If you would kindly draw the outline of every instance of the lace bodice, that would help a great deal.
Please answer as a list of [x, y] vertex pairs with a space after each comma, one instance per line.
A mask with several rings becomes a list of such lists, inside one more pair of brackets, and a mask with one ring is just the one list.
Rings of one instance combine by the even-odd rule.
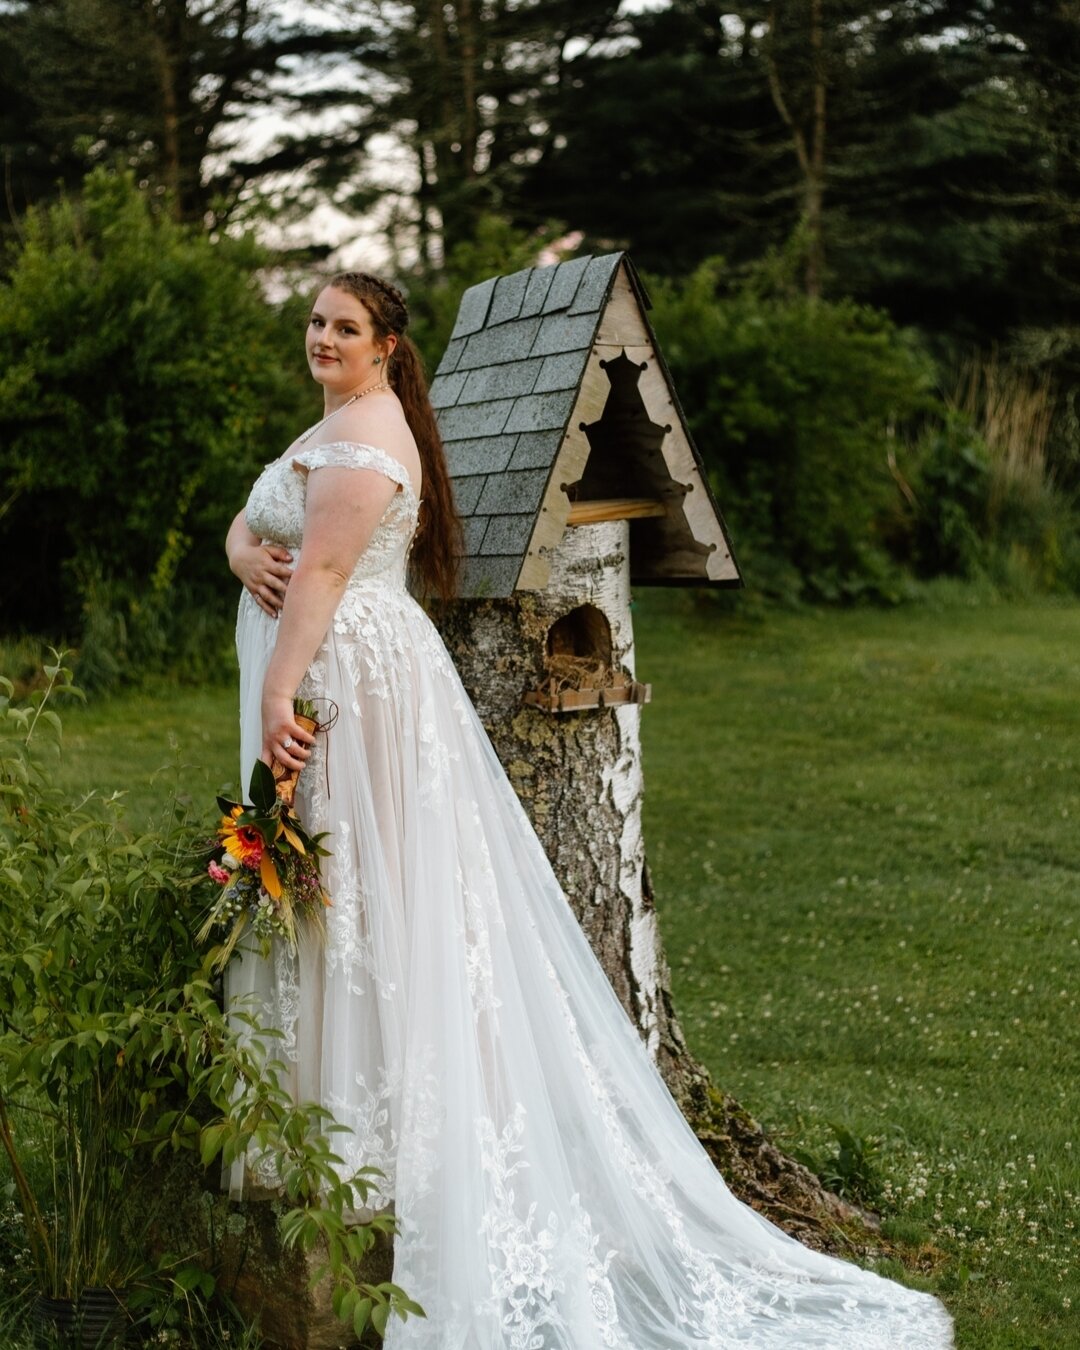
[[302, 547], [305, 513], [307, 476], [301, 469], [310, 472], [327, 466], [377, 470], [400, 485], [357, 563], [347, 589], [374, 578], [404, 588], [408, 553], [416, 527], [419, 503], [405, 467], [385, 451], [377, 447], [351, 442], [332, 442], [301, 451], [290, 458], [268, 463], [252, 488], [245, 509], [245, 518], [250, 530], [264, 541], [282, 544], [295, 551]]

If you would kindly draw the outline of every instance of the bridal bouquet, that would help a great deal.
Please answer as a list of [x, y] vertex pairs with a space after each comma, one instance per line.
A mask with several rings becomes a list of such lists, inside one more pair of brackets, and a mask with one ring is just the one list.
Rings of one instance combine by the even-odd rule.
[[[206, 864], [206, 873], [218, 888], [209, 915], [196, 937], [201, 945], [215, 929], [224, 930], [224, 940], [212, 951], [214, 969], [224, 969], [244, 933], [249, 931], [258, 939], [263, 956], [268, 956], [273, 935], [285, 939], [295, 951], [299, 919], [305, 915], [320, 921], [323, 909], [331, 903], [322, 885], [320, 859], [329, 853], [320, 845], [326, 834], [309, 835], [295, 813], [293, 802], [298, 771], [277, 774], [261, 760], [254, 767], [249, 786], [251, 805], [217, 797], [222, 816]], [[297, 703], [297, 719], [317, 730], [315, 719], [304, 705]]]

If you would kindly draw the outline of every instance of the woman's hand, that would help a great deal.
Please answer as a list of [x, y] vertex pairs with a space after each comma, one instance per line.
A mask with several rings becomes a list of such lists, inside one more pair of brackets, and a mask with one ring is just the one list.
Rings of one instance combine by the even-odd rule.
[[292, 698], [263, 694], [262, 707], [263, 741], [261, 759], [271, 768], [275, 759], [290, 769], [298, 770], [303, 768], [311, 753], [310, 747], [315, 743], [314, 735], [298, 724], [295, 718]]
[[285, 594], [292, 572], [292, 554], [283, 545], [254, 543], [240, 540], [229, 551], [229, 566], [263, 611], [276, 619], [284, 602]]

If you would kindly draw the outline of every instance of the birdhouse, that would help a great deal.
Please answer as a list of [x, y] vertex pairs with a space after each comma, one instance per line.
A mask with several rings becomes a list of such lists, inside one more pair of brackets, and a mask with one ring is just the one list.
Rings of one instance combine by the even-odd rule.
[[490, 279], [464, 293], [454, 330], [430, 390], [447, 453], [458, 507], [467, 531], [462, 596], [502, 597], [517, 591], [542, 591], [549, 577], [552, 555], [569, 527], [621, 518], [630, 521], [630, 579], [637, 584], [739, 585], [740, 581], [727, 533], [647, 318], [649, 300], [628, 256], [613, 252]]
[[[462, 596], [490, 598], [545, 591], [566, 532], [601, 523], [628, 522], [629, 581], [633, 584], [740, 585], [726, 529], [648, 322], [649, 300], [628, 256], [615, 252], [490, 279], [465, 292], [452, 336], [429, 392], [438, 417], [466, 535]], [[648, 700], [649, 691], [613, 662], [612, 620], [594, 605], [583, 604], [554, 620], [548, 635], [546, 675], [524, 700], [542, 711], [563, 712]]]
[[641, 833], [640, 707], [651, 691], [635, 678], [630, 585], [737, 586], [741, 584], [730, 541], [647, 318], [649, 299], [627, 255], [613, 252], [491, 278], [466, 292], [431, 390], [465, 533], [462, 600], [439, 621], [460, 673], [577, 915], [621, 1000], [675, 1093], [684, 1101], [700, 1077], [673, 1016]]

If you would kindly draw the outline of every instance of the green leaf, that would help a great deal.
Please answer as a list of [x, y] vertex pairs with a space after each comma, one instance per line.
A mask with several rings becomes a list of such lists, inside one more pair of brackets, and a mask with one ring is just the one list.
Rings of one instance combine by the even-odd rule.
[[[367, 1325], [369, 1318], [380, 1333], [382, 1329], [378, 1324], [377, 1318], [381, 1309], [377, 1307], [372, 1311], [373, 1301], [370, 1297], [357, 1301], [353, 1314], [352, 1322], [354, 1333], [358, 1336], [362, 1334]], [[385, 1316], [382, 1321], [385, 1325]]]
[[250, 782], [249, 793], [253, 804], [265, 813], [271, 812], [277, 800], [275, 784], [271, 768], [259, 759], [253, 769]]
[[213, 1277], [196, 1265], [187, 1265], [177, 1271], [173, 1278], [174, 1285], [183, 1293], [189, 1293], [198, 1288], [201, 1292], [205, 1292], [205, 1282], [208, 1278], [210, 1282], [210, 1292], [212, 1292], [214, 1282]]
[[228, 1127], [223, 1123], [216, 1123], [204, 1127], [201, 1133], [200, 1142], [200, 1156], [203, 1166], [208, 1166], [217, 1154], [221, 1146], [223, 1135]]

